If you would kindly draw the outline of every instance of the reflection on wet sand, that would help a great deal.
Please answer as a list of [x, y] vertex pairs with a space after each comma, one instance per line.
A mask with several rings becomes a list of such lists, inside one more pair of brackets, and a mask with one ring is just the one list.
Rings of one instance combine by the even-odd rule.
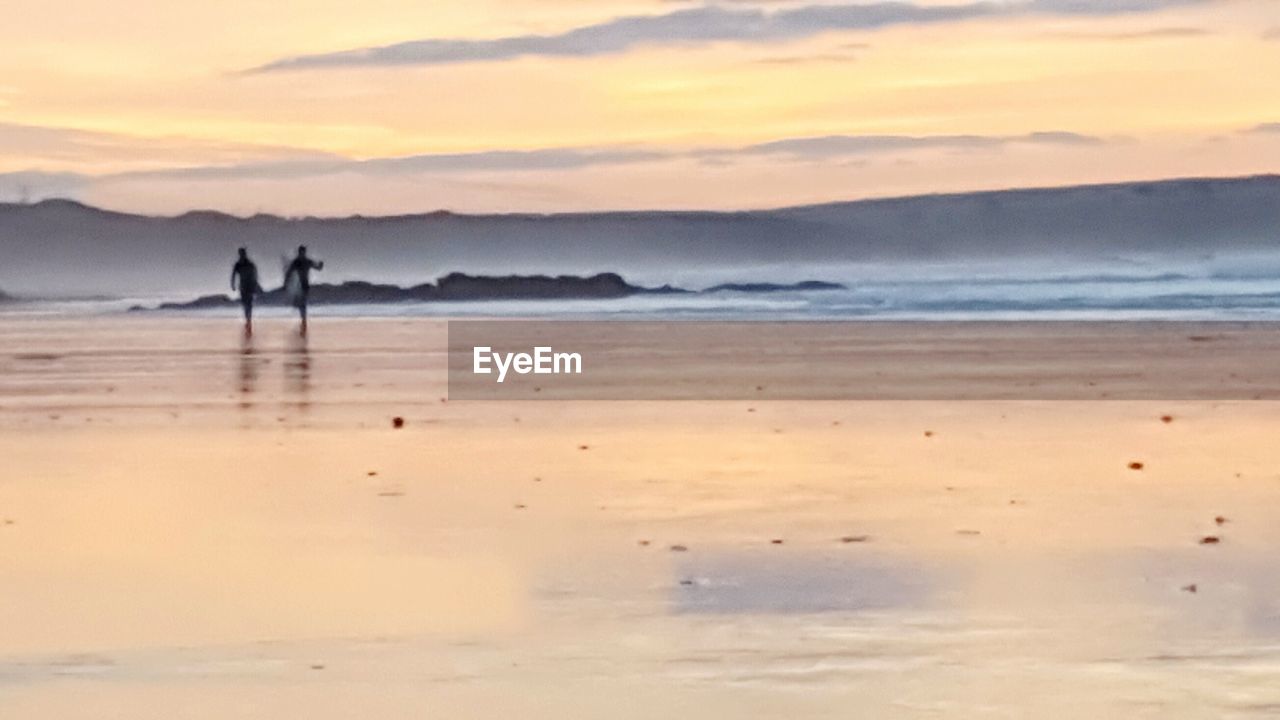
[[308, 336], [304, 333], [290, 333], [287, 337], [283, 366], [284, 378], [284, 407], [305, 415], [311, 408], [312, 372], [312, 360], [309, 348]]
[[241, 346], [238, 358], [238, 387], [239, 399], [238, 406], [241, 411], [249, 411], [254, 407], [253, 396], [257, 390], [261, 365], [265, 359], [259, 357], [254, 345], [254, 341], [251, 333], [245, 332], [241, 339]]
[[811, 549], [786, 549], [751, 552], [740, 550], [723, 551], [709, 548], [696, 553], [684, 553], [676, 566], [678, 585], [674, 588], [673, 611], [677, 613], [732, 614], [801, 614], [920, 609], [924, 607], [939, 580], [909, 558], [890, 558], [866, 551], [838, 556], [815, 552]]
[[[125, 319], [44, 328], [22, 351], [67, 359], [25, 363], [21, 384], [0, 382], [0, 716], [39, 720], [419, 718], [426, 708], [449, 707], [455, 718], [891, 718], [1265, 718], [1280, 708], [1280, 573], [1273, 557], [1280, 542], [1276, 403], [1000, 402], [555, 403], [441, 402], [444, 328], [430, 322], [327, 321], [305, 342], [282, 323], [262, 322], [250, 347], [187, 320]], [[89, 411], [116, 424], [34, 423], [50, 414], [72, 417]], [[247, 433], [235, 403], [247, 402], [270, 418]], [[276, 423], [286, 407], [310, 412], [301, 424]]]

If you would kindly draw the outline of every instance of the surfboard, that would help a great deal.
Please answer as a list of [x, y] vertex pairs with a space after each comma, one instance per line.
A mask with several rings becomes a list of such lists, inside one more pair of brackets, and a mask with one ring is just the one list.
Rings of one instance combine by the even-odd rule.
[[293, 307], [301, 307], [304, 299], [300, 275], [296, 274], [290, 274], [288, 270], [292, 260], [282, 256], [282, 263], [283, 271], [285, 276], [284, 287], [285, 296]]

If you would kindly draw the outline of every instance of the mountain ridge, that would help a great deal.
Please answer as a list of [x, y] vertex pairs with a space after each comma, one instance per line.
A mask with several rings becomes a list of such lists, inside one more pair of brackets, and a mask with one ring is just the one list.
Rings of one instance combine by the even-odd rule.
[[100, 214], [139, 219], [176, 220], [187, 218], [207, 218], [243, 221], [270, 221], [293, 222], [316, 221], [392, 221], [453, 218], [464, 219], [541, 219], [595, 217], [636, 217], [658, 215], [691, 216], [724, 216], [766, 214], [929, 199], [954, 199], [1001, 195], [1024, 195], [1150, 186], [1270, 181], [1280, 185], [1280, 172], [1237, 176], [1184, 176], [1158, 179], [1060, 185], [1044, 185], [980, 190], [877, 196], [844, 200], [773, 206], [759, 208], [672, 210], [659, 209], [540, 212], [517, 212], [470, 213], [441, 208], [418, 212], [375, 215], [356, 213], [345, 215], [292, 215], [258, 212], [251, 215], [242, 215], [210, 208], [194, 208], [175, 214], [151, 214], [112, 209], [94, 205], [70, 198], [47, 198], [33, 202], [0, 202], [0, 213], [9, 209], [48, 206], [74, 207]]
[[1041, 262], [1096, 270], [1144, 263], [1151, 258], [1185, 266], [1218, 256], [1271, 254], [1280, 262], [1280, 174], [1222, 179], [1187, 179], [909, 196], [747, 211], [624, 211], [605, 213], [466, 215], [447, 212], [380, 217], [292, 218], [262, 214], [244, 217], [203, 210], [170, 217], [118, 213], [63, 199], [27, 205], [0, 205], [0, 287], [23, 296], [76, 295], [159, 296], [214, 291], [225, 287], [236, 247], [248, 247], [266, 278], [275, 274], [275, 265], [304, 243], [328, 266], [320, 281], [337, 282], [373, 277], [404, 285], [451, 270], [481, 275], [620, 272], [645, 284], [738, 282], [761, 278], [784, 283], [820, 273], [838, 281], [845, 266]]

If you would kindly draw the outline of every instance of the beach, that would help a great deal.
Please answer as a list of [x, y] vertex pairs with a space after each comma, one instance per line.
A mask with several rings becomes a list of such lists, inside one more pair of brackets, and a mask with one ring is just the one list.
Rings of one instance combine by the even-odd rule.
[[[934, 384], [917, 396], [842, 400], [466, 402], [447, 397], [446, 322], [430, 318], [316, 318], [305, 342], [284, 319], [262, 319], [249, 342], [232, 317], [116, 314], [93, 317], [0, 317], [0, 716], [42, 720], [270, 718], [571, 717], [898, 718], [1271, 717], [1280, 710], [1280, 570], [1274, 560], [1280, 537], [1280, 404], [1216, 392], [1213, 373], [1178, 375], [1176, 359], [1192, 353], [1265, 384], [1275, 330], [1268, 324], [1200, 324], [1173, 341], [1136, 345], [1073, 326], [1081, 353], [1149, 353], [1172, 387], [1170, 397], [974, 399], [925, 366], [932, 343], [955, 343], [967, 326], [924, 336], [907, 324], [865, 324], [879, 365]], [[999, 323], [982, 326], [983, 343], [1003, 342]]]

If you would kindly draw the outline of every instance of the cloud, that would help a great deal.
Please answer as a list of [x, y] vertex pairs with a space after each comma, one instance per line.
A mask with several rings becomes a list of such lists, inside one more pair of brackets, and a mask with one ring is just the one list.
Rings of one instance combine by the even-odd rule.
[[1044, 34], [1048, 37], [1083, 40], [1112, 41], [1131, 41], [1201, 37], [1211, 35], [1210, 31], [1201, 28], [1185, 27], [1170, 27], [1136, 31], [1099, 32], [1077, 31], [1064, 31]]
[[1269, 122], [1257, 125], [1244, 131], [1247, 134], [1280, 134], [1280, 122]]
[[996, 150], [1013, 145], [1070, 146], [1097, 146], [1108, 142], [1101, 138], [1068, 132], [1052, 131], [1009, 136], [957, 135], [917, 136], [893, 135], [838, 135], [788, 138], [743, 146], [684, 148], [630, 146], [598, 147], [566, 147], [525, 150], [499, 150], [464, 153], [425, 154], [399, 157], [368, 159], [341, 158], [183, 167], [118, 173], [97, 177], [104, 182], [152, 179], [199, 181], [214, 180], [285, 180], [344, 174], [384, 177], [400, 175], [567, 170], [663, 161], [691, 160], [722, 165], [741, 158], [773, 157], [794, 161], [812, 161], [927, 149]]
[[0, 173], [0, 202], [21, 203], [34, 202], [51, 198], [80, 198], [93, 182], [91, 177], [75, 173], [53, 173], [38, 171], [20, 171], [16, 172]]
[[621, 53], [643, 46], [665, 45], [696, 46], [719, 42], [763, 43], [799, 39], [836, 31], [869, 31], [897, 25], [946, 23], [977, 19], [1031, 16], [1084, 16], [1097, 17], [1156, 11], [1173, 7], [1205, 3], [1211, 0], [1023, 0], [1015, 2], [981, 1], [946, 5], [922, 5], [906, 2], [877, 2], [865, 4], [809, 4], [774, 9], [744, 6], [705, 5], [658, 15], [626, 16], [553, 34], [508, 36], [488, 39], [431, 38], [376, 47], [285, 57], [248, 70], [245, 74], [352, 67], [386, 67], [505, 61], [523, 57], [587, 57]]
[[1273, 27], [1265, 31], [1262, 35], [1262, 39], [1273, 41], [1280, 41], [1280, 26]]
[[529, 150], [500, 150], [465, 153], [427, 154], [385, 158], [363, 159], [338, 158], [315, 160], [287, 160], [271, 162], [174, 168], [114, 174], [111, 179], [134, 179], [157, 178], [200, 180], [249, 179], [263, 178], [285, 179], [349, 173], [353, 174], [385, 176], [407, 174], [506, 171], [567, 170], [600, 165], [617, 165], [665, 159], [671, 156], [663, 151], [620, 147], [616, 148], [552, 148]]
[[327, 155], [311, 150], [277, 146], [227, 142], [177, 137], [144, 137], [115, 133], [61, 127], [39, 126], [0, 122], [0, 158], [19, 158], [29, 161], [48, 162], [120, 164], [125, 163], [153, 164], [178, 162], [229, 163], [273, 159], [319, 158]]
[[1074, 146], [1097, 146], [1107, 142], [1101, 138], [1068, 132], [1052, 131], [1009, 136], [962, 135], [910, 136], [886, 135], [865, 135], [861, 136], [839, 135], [783, 139], [730, 150], [703, 150], [698, 153], [712, 156], [737, 155], [743, 156], [780, 155], [798, 159], [813, 159], [851, 156], [922, 149], [990, 150], [1016, 144]]
[[498, 150], [463, 153], [444, 153], [368, 159], [335, 157], [287, 159], [275, 161], [183, 166], [96, 174], [31, 171], [0, 173], [0, 201], [16, 202], [54, 197], [80, 198], [100, 187], [140, 181], [205, 182], [291, 181], [345, 175], [368, 178], [426, 175], [434, 176], [571, 170], [670, 161], [693, 161], [704, 165], [725, 166], [747, 158], [768, 159], [780, 162], [819, 162], [860, 163], [870, 156], [929, 150], [983, 151], [994, 152], [1010, 146], [1092, 147], [1111, 142], [1103, 138], [1062, 131], [1048, 131], [1006, 136], [966, 135], [909, 136], [905, 135], [836, 135], [788, 138], [740, 146], [709, 146], [689, 148], [629, 146], [597, 147], [561, 147], [526, 150]]
[[831, 53], [817, 53], [806, 55], [772, 56], [761, 58], [755, 61], [757, 64], [768, 65], [794, 65], [824, 63], [843, 63], [855, 61], [857, 56], [853, 54]]

